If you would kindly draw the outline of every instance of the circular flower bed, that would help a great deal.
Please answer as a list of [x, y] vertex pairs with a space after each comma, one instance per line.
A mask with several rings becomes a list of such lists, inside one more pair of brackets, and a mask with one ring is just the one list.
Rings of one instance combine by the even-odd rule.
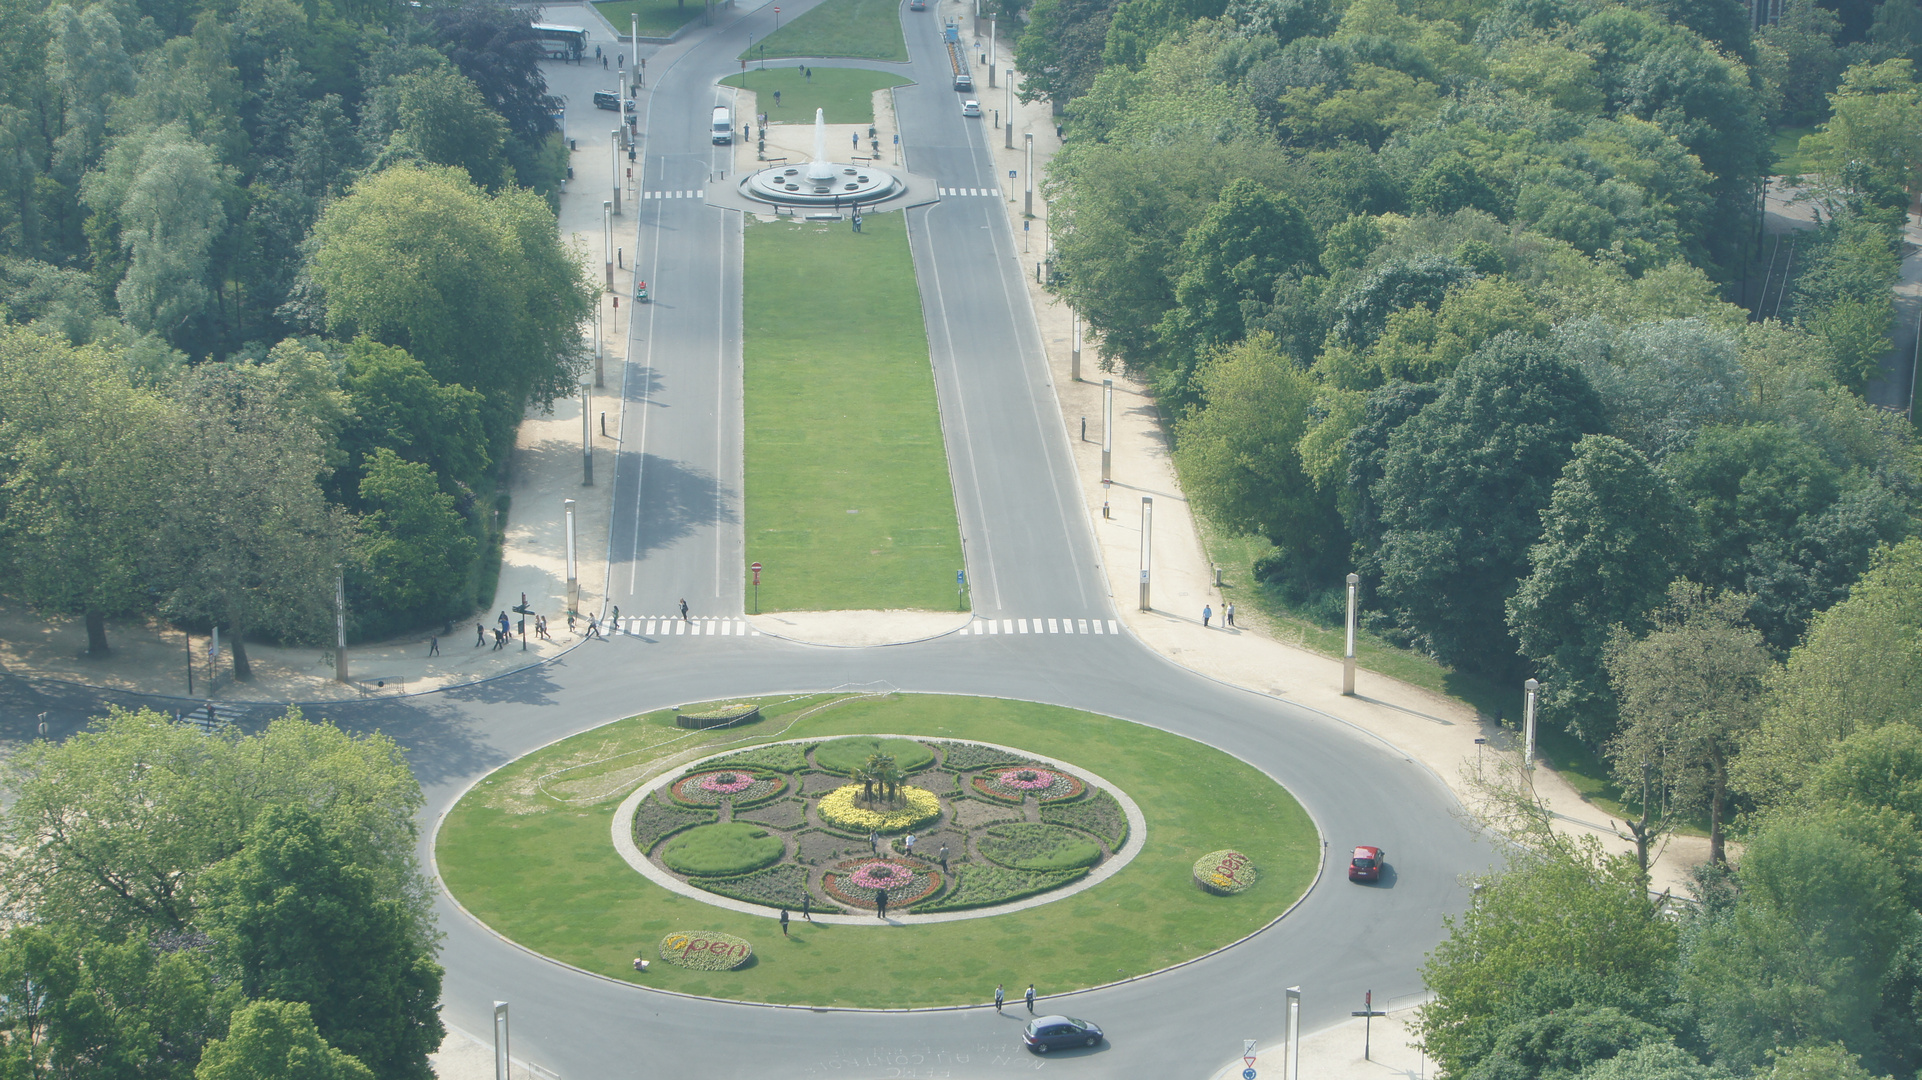
[[670, 789], [671, 796], [677, 801], [689, 805], [710, 807], [717, 806], [724, 800], [731, 800], [740, 805], [762, 800], [779, 793], [786, 784], [786, 779], [740, 770], [721, 770], [692, 774], [677, 781]]
[[823, 875], [823, 891], [839, 902], [866, 909], [876, 908], [876, 894], [883, 889], [887, 889], [889, 909], [904, 908], [928, 897], [940, 889], [942, 879], [938, 871], [918, 861], [865, 858], [843, 861]]
[[747, 940], [724, 933], [709, 931], [675, 932], [666, 935], [660, 942], [659, 953], [662, 960], [687, 968], [710, 971], [726, 971], [742, 967], [752, 956], [752, 948]]
[[832, 826], [863, 834], [871, 832], [890, 834], [904, 832], [937, 818], [942, 811], [938, 797], [925, 789], [905, 785], [900, 789], [901, 805], [891, 807], [884, 804], [879, 809], [871, 809], [861, 804], [862, 785], [850, 783], [822, 797], [816, 805], [822, 819]]
[[972, 784], [975, 790], [991, 798], [1006, 802], [1020, 802], [1032, 794], [1041, 802], [1052, 802], [1075, 798], [1086, 788], [1081, 780], [1065, 772], [1024, 766], [992, 769], [975, 777]]
[[1260, 871], [1248, 857], [1234, 850], [1221, 850], [1203, 855], [1193, 866], [1193, 877], [1198, 887], [1214, 895], [1228, 896], [1244, 892], [1259, 881]]

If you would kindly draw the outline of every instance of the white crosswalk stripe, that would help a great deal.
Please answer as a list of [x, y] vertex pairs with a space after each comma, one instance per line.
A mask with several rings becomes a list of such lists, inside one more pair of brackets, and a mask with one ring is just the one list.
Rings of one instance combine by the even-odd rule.
[[974, 619], [958, 632], [963, 635], [1044, 634], [1115, 635], [1120, 633], [1116, 620], [1061, 618]]
[[763, 636], [744, 619], [736, 617], [683, 619], [677, 616], [624, 616], [609, 631], [610, 635], [639, 637], [649, 639], [690, 636]]
[[[655, 642], [684, 637], [763, 637], [745, 618], [736, 616], [684, 618], [671, 614], [666, 616], [622, 616], [618, 621], [609, 620], [604, 629], [607, 636], [635, 637]], [[1112, 619], [1064, 617], [975, 618], [957, 631], [961, 636], [1012, 635], [1086, 635], [1110, 636], [1120, 634], [1118, 622]]]
[[1001, 193], [998, 188], [963, 188], [941, 187], [937, 190], [942, 197], [999, 197]]

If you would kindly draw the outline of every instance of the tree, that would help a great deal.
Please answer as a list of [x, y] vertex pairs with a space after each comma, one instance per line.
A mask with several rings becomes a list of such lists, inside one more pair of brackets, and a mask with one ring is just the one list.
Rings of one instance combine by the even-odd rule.
[[1637, 1019], [1612, 1006], [1579, 1004], [1572, 1007], [1518, 1021], [1503, 1028], [1495, 1038], [1491, 1051], [1463, 1075], [1463, 1080], [1571, 1080], [1589, 1066], [1611, 1058], [1628, 1049], [1647, 1044], [1668, 1044], [1669, 1034], [1656, 1025]]
[[146, 529], [161, 513], [172, 464], [170, 402], [130, 384], [116, 357], [97, 347], [74, 348], [41, 333], [0, 327], [0, 462], [0, 544], [16, 595], [39, 608], [84, 616], [91, 657], [108, 653], [106, 618], [148, 609], [154, 561]]
[[1418, 1026], [1422, 1048], [1450, 1075], [1463, 1076], [1489, 1055], [1505, 1027], [1577, 1005], [1613, 1007], [1636, 1019], [1652, 1020], [1666, 1000], [1678, 929], [1655, 909], [1633, 859], [1604, 854], [1592, 837], [1518, 853], [1505, 871], [1477, 880], [1476, 901], [1462, 917], [1444, 916], [1448, 934], [1422, 966], [1423, 981], [1434, 997], [1420, 1012]]
[[[1862, 1066], [1858, 1055], [1851, 1053], [1839, 1043], [1804, 1044], [1785, 1050], [1770, 1051], [1771, 1063], [1767, 1072], [1755, 1074], [1767, 1080], [1878, 1080], [1870, 1071]], [[1886, 1077], [1879, 1080], [1892, 1080]]]
[[1611, 1058], [1591, 1066], [1580, 1073], [1580, 1080], [1731, 1080], [1728, 1073], [1706, 1066], [1692, 1054], [1669, 1042], [1648, 1042], [1625, 1050]]
[[111, 214], [119, 227], [119, 242], [128, 254], [127, 270], [114, 291], [123, 312], [137, 330], [158, 332], [177, 344], [187, 339], [213, 299], [208, 280], [214, 241], [226, 225], [225, 185], [230, 182], [228, 172], [219, 165], [212, 150], [190, 136], [183, 125], [164, 126], [144, 140], [144, 149], [119, 167], [125, 186], [93, 173], [83, 188], [83, 200], [100, 212]]
[[427, 465], [447, 484], [470, 489], [479, 484], [490, 463], [482, 420], [483, 396], [461, 385], [437, 383], [424, 365], [404, 350], [360, 337], [348, 346], [341, 362], [341, 388], [347, 396], [348, 416], [339, 435], [339, 447], [347, 466], [346, 475], [337, 478], [343, 494], [358, 492], [359, 464], [380, 449], [390, 449], [401, 458]]
[[1380, 592], [1402, 625], [1420, 634], [1443, 661], [1492, 668], [1505, 662], [1507, 651], [1493, 632], [1504, 623], [1504, 604], [1527, 568], [1527, 551], [1541, 533], [1541, 511], [1548, 505], [1553, 485], [1581, 436], [1601, 429], [1600, 405], [1583, 377], [1547, 343], [1510, 334], [1491, 341], [1440, 384], [1440, 396], [1389, 436], [1382, 475], [1370, 492], [1382, 519]]
[[445, 1032], [437, 1014], [442, 971], [407, 899], [383, 894], [379, 874], [354, 859], [355, 841], [337, 836], [314, 810], [297, 804], [266, 807], [253, 821], [240, 851], [205, 874], [204, 922], [239, 967], [242, 985], [250, 997], [306, 1002], [320, 1036], [382, 1077], [431, 1078], [427, 1055], [437, 1049]]
[[1658, 464], [1691, 443], [1700, 429], [1737, 420], [1751, 384], [1741, 359], [1739, 336], [1698, 317], [1637, 323], [1619, 332], [1597, 317], [1564, 324], [1557, 331], [1601, 399], [1610, 432]]
[[1831, 188], [1847, 192], [1872, 192], [1878, 189], [1909, 193], [1922, 186], [1922, 85], [1917, 84], [1910, 59], [1895, 59], [1876, 64], [1855, 64], [1843, 73], [1841, 84], [1829, 98], [1830, 117], [1815, 134], [1806, 137], [1800, 148]]
[[1604, 667], [1604, 652], [1613, 633], [1638, 633], [1687, 554], [1690, 521], [1667, 483], [1639, 452], [1612, 436], [1590, 435], [1578, 442], [1541, 515], [1542, 537], [1529, 551], [1530, 573], [1507, 603], [1508, 623], [1523, 656], [1533, 661], [1544, 684], [1544, 704], [1550, 717], [1594, 746], [1606, 741], [1615, 726], [1615, 703]]
[[1015, 44], [1015, 64], [1027, 75], [1018, 92], [1024, 102], [1045, 99], [1064, 105], [1087, 91], [1101, 70], [1100, 57], [1116, 0], [1037, 0], [1028, 12], [1026, 24]]
[[287, 413], [264, 386], [239, 369], [204, 364], [182, 380], [176, 396], [184, 415], [178, 487], [171, 493], [158, 529], [169, 583], [163, 607], [179, 616], [201, 618], [229, 630], [236, 679], [251, 680], [244, 640], [249, 632], [299, 639], [317, 639], [332, 613], [333, 581], [342, 560], [346, 525], [342, 512], [325, 504], [318, 481], [323, 470], [320, 437], [309, 417]]
[[1815, 617], [1804, 642], [1791, 653], [1783, 669], [1771, 680], [1769, 709], [1758, 732], [1732, 767], [1736, 786], [1766, 806], [1787, 803], [1819, 766], [1833, 755], [1835, 745], [1860, 730], [1870, 730], [1897, 723], [1913, 724], [1922, 711], [1922, 540], [1911, 539], [1877, 555], [1870, 569], [1845, 600]]
[[256, 735], [207, 737], [156, 712], [113, 709], [64, 743], [32, 742], [18, 749], [5, 765], [4, 781], [16, 799], [0, 819], [0, 838], [14, 854], [0, 866], [0, 895], [9, 910], [31, 909], [41, 921], [112, 930], [119, 935], [180, 932], [196, 925], [201, 875], [239, 850], [253, 818], [269, 805], [319, 807], [336, 836], [354, 841], [353, 862], [377, 875], [381, 895], [405, 901], [425, 935], [431, 908], [414, 860], [420, 790], [396, 744], [383, 736], [353, 737], [330, 725], [307, 722], [295, 709]]
[[1214, 206], [1189, 233], [1182, 247], [1182, 263], [1187, 267], [1175, 284], [1176, 307], [1165, 330], [1176, 347], [1200, 356], [1209, 348], [1239, 341], [1247, 332], [1244, 307], [1263, 307], [1274, 299], [1277, 284], [1283, 275], [1317, 270], [1318, 246], [1307, 221], [1290, 197], [1267, 190], [1249, 178], [1231, 181]]
[[1885, 1000], [1883, 991], [1894, 964], [1917, 933], [1912, 899], [1902, 868], [1915, 862], [1919, 842], [1911, 819], [1848, 808], [1772, 816], [1750, 840], [1737, 875], [1739, 890], [1734, 908], [1726, 917], [1708, 919], [1692, 937], [1682, 960], [1680, 988], [1719, 1064], [1736, 1068], [1757, 1068], [1775, 1048], [1836, 1041], [1880, 1067], [1894, 1066], [1905, 1074], [1913, 1070], [1918, 1039], [1909, 1000]]
[[495, 191], [509, 180], [509, 167], [503, 152], [508, 133], [506, 122], [486, 104], [474, 82], [455, 71], [425, 70], [398, 77], [376, 90], [362, 126], [370, 142], [383, 146], [372, 167], [377, 171], [400, 161], [462, 168], [474, 183]]
[[1710, 819], [1710, 861], [1725, 862], [1724, 832], [1729, 800], [1729, 764], [1744, 740], [1757, 728], [1765, 705], [1764, 687], [1773, 665], [1761, 637], [1745, 620], [1746, 596], [1716, 593], [1679, 581], [1669, 591], [1669, 606], [1657, 614], [1654, 628], [1640, 637], [1619, 629], [1606, 649], [1607, 672], [1621, 703], [1622, 729], [1607, 748], [1617, 782], [1628, 792], [1655, 777], [1655, 792], [1645, 790], [1644, 801], [1652, 794], [1665, 798], [1680, 813], [1706, 809]]
[[434, 472], [425, 465], [400, 459], [392, 450], [381, 447], [365, 463], [358, 495], [369, 511], [362, 522], [361, 552], [372, 580], [372, 591], [382, 606], [400, 618], [423, 622], [467, 611], [465, 583], [475, 554], [475, 542], [454, 506], [454, 497], [440, 492]]
[[440, 383], [458, 383], [486, 397], [489, 444], [503, 450], [526, 404], [545, 404], [571, 391], [584, 362], [578, 331], [593, 309], [596, 294], [580, 264], [560, 245], [552, 212], [534, 193], [514, 188], [489, 198], [458, 169], [393, 168], [360, 181], [349, 196], [330, 205], [315, 227], [311, 273], [325, 296], [328, 325], [408, 350]]
[[1810, 0], [1788, 0], [1783, 6], [1778, 20], [1758, 30], [1757, 68], [1766, 82], [1775, 87], [1781, 96], [1779, 119], [1780, 126], [1808, 126], [1823, 120], [1827, 114], [1827, 96], [1836, 86], [1846, 61], [1835, 42], [1842, 23], [1830, 9]]
[[228, 1037], [209, 1043], [193, 1075], [195, 1080], [262, 1080], [269, 1077], [285, 1080], [373, 1080], [374, 1074], [357, 1059], [327, 1044], [318, 1031], [305, 1002], [253, 1001], [234, 1012]]
[[1318, 489], [1304, 473], [1295, 446], [1303, 436], [1316, 391], [1312, 378], [1279, 352], [1271, 335], [1260, 334], [1215, 354], [1197, 373], [1196, 382], [1203, 405], [1177, 424], [1175, 454], [1185, 490], [1214, 521], [1230, 528], [1261, 533], [1302, 565], [1305, 578], [1323, 573], [1343, 552], [1327, 538], [1340, 534], [1332, 491]]
[[1835, 745], [1831, 754], [1813, 770], [1806, 785], [1797, 792], [1797, 803], [1804, 806], [1847, 805], [1888, 808], [1922, 822], [1922, 729], [1907, 723], [1895, 723], [1856, 731]]

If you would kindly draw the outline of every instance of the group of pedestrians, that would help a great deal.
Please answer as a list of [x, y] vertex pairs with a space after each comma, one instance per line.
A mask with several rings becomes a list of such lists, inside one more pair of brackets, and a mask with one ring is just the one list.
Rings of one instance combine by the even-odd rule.
[[[1031, 1015], [1035, 1013], [1036, 990], [1034, 984], [1030, 983], [1024, 994], [1026, 1006]], [[994, 1006], [997, 1012], [1002, 1012], [1004, 1001], [1004, 985], [998, 984], [994, 992]]]
[[[1235, 612], [1234, 604], [1229, 602], [1224, 605], [1223, 613], [1223, 628], [1236, 628], [1234, 616]], [[1204, 628], [1209, 627], [1214, 613], [1211, 605], [1204, 605], [1202, 616]]]
[[[525, 633], [528, 628], [526, 618], [522, 617], [517, 624], [510, 620], [506, 611], [500, 611], [493, 627], [477, 622], [475, 648], [487, 645], [491, 634], [493, 651], [503, 650], [517, 636]], [[535, 614], [531, 631], [536, 639], [549, 642], [558, 642], [552, 635], [545, 615]], [[604, 638], [597, 618], [590, 615], [584, 638]], [[439, 635], [431, 636], [428, 657], [440, 656]], [[576, 615], [570, 611], [567, 616], [568, 633], [577, 633]], [[618, 619], [618, 606], [614, 616], [610, 623]], [[682, 601], [683, 609], [685, 618], [685, 601]]]

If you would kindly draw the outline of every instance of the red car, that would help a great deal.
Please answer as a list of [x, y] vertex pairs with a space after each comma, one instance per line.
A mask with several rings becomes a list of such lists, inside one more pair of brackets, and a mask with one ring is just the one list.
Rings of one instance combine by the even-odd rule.
[[1374, 882], [1379, 880], [1380, 872], [1385, 859], [1385, 854], [1381, 848], [1370, 846], [1357, 846], [1353, 851], [1347, 875], [1351, 881], [1363, 881]]

